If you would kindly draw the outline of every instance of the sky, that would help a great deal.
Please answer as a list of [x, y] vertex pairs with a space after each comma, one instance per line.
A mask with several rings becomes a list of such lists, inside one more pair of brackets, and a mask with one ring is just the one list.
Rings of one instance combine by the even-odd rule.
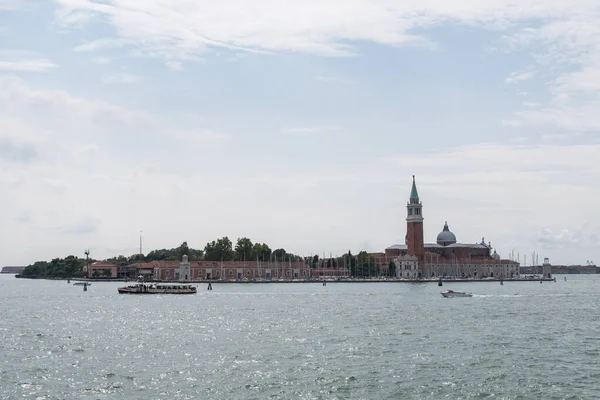
[[143, 252], [179, 246], [184, 240], [197, 249], [222, 236], [244, 237], [301, 255], [375, 252], [405, 241], [407, 203], [414, 174], [423, 206], [425, 242], [434, 242], [446, 221], [461, 243], [489, 242], [505, 259], [511, 254], [530, 265], [533, 252], [555, 264], [581, 264], [600, 259], [600, 163], [600, 5], [597, 0], [416, 0], [305, 0], [300, 2], [221, 0], [0, 0], [0, 265], [20, 265], [70, 255], [84, 256], [85, 248], [97, 259], [136, 253], [143, 235]]

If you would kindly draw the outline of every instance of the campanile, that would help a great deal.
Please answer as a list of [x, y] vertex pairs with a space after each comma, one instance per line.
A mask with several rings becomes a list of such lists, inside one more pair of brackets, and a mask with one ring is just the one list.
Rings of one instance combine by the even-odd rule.
[[407, 227], [406, 242], [408, 255], [417, 257], [420, 264], [424, 263], [424, 243], [423, 226], [422, 205], [419, 199], [415, 181], [415, 177], [413, 174], [413, 182], [409, 201], [407, 204]]

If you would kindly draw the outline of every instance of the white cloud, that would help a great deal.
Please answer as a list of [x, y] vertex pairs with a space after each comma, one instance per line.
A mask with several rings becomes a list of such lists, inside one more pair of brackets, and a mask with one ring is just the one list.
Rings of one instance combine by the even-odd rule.
[[[184, 60], [195, 59], [210, 49], [265, 53], [294, 52], [339, 56], [356, 55], [356, 42], [368, 42], [392, 46], [421, 45], [433, 46], [426, 29], [437, 25], [456, 23], [496, 30], [503, 36], [501, 42], [507, 51], [529, 50], [538, 64], [512, 74], [505, 79], [507, 84], [516, 84], [540, 76], [555, 75], [548, 87], [555, 99], [570, 95], [573, 103], [567, 105], [549, 105], [539, 114], [516, 114], [530, 123], [558, 123], [559, 127], [572, 126], [567, 120], [581, 117], [572, 113], [589, 102], [585, 99], [572, 98], [575, 93], [594, 93], [600, 84], [600, 27], [597, 22], [600, 18], [600, 3], [593, 0], [556, 0], [546, 4], [537, 0], [522, 0], [517, 8], [511, 0], [461, 0], [450, 5], [444, 0], [394, 2], [382, 0], [351, 2], [336, 0], [325, 2], [309, 0], [292, 4], [263, 1], [243, 2], [227, 0], [218, 4], [208, 1], [190, 2], [186, 0], [153, 3], [140, 0], [109, 0], [101, 3], [89, 0], [57, 0], [60, 8], [56, 19], [68, 24], [72, 15], [79, 13], [106, 21], [115, 28], [116, 35], [98, 38], [76, 47], [77, 51], [131, 46], [135, 54], [163, 58], [170, 68], [178, 70]], [[595, 129], [596, 122], [587, 115], [576, 125]], [[343, 82], [335, 77], [320, 76], [319, 80]], [[568, 70], [560, 69], [556, 65], [563, 65]]]
[[99, 50], [120, 48], [125, 46], [131, 43], [125, 40], [117, 39], [102, 38], [104, 39], [99, 39], [88, 42], [76, 46], [72, 49], [78, 52], [95, 51]]
[[[295, 51], [347, 56], [354, 51], [348, 41], [369, 41], [389, 45], [423, 44], [429, 42], [426, 37], [416, 35], [411, 31], [449, 21], [506, 29], [521, 21], [539, 20], [545, 23], [541, 28], [525, 28], [516, 35], [507, 35], [505, 41], [518, 47], [541, 38], [549, 40], [556, 39], [581, 20], [593, 22], [598, 12], [598, 4], [592, 1], [582, 0], [575, 3], [564, 0], [542, 5], [538, 0], [526, 0], [519, 2], [519, 7], [514, 7], [513, 2], [497, 0], [484, 1], [462, 0], [451, 5], [442, 0], [421, 2], [399, 2], [391, 3], [386, 1], [350, 2], [339, 0], [324, 2], [309, 0], [299, 3], [276, 3], [260, 0], [249, 3], [232, 0], [224, 1], [217, 6], [214, 2], [177, 0], [167, 2], [151, 3], [140, 0], [112, 0], [102, 3], [86, 0], [57, 0], [61, 7], [56, 18], [65, 23], [73, 14], [96, 15], [105, 18], [116, 27], [120, 36], [117, 40], [140, 44], [164, 53], [194, 54], [208, 46], [257, 51]], [[576, 37], [578, 32], [569, 32], [571, 37]], [[561, 25], [559, 18], [566, 22]]]
[[600, 115], [598, 111], [600, 108], [600, 101], [591, 101], [586, 103], [576, 102], [570, 102], [566, 104], [555, 104], [534, 110], [519, 111], [514, 115], [520, 118], [522, 122], [531, 125], [538, 125], [556, 127], [571, 132], [596, 132], [600, 131]]
[[168, 130], [163, 133], [170, 138], [175, 138], [189, 143], [206, 144], [227, 144], [232, 140], [231, 135], [219, 132], [208, 130]]
[[17, 8], [17, 0], [0, 0], [0, 11], [3, 10], [12, 10]]
[[534, 71], [526, 71], [522, 72], [514, 72], [509, 75], [510, 76], [505, 79], [506, 84], [514, 84], [527, 80], [531, 79], [534, 75]]
[[[396, 158], [386, 158], [386, 160], [400, 166], [425, 167], [430, 169], [442, 166], [450, 168], [458, 168], [470, 170], [474, 166], [485, 170], [496, 169], [503, 172], [499, 174], [510, 178], [509, 172], [515, 172], [522, 171], [527, 167], [543, 171], [552, 171], [562, 167], [578, 167], [581, 173], [587, 169], [596, 172], [600, 170], [593, 160], [593, 155], [600, 149], [600, 145], [572, 145], [568, 146], [548, 145], [508, 145], [497, 143], [482, 143], [474, 145], [467, 145], [446, 150], [442, 152], [433, 151], [428, 155], [421, 154], [413, 156], [402, 155]], [[437, 153], [437, 159], [433, 159]]]
[[597, 233], [592, 232], [591, 233], [587, 224], [573, 232], [568, 229], [564, 228], [555, 231], [547, 227], [543, 226], [537, 239], [538, 244], [544, 249], [549, 250], [564, 249], [565, 247], [574, 248], [578, 248], [592, 247], [600, 245], [600, 239]]
[[[23, 142], [17, 138], [3, 137], [3, 133], [0, 133], [0, 160], [4, 159], [6, 160], [22, 162], [26, 162], [34, 160], [38, 157], [38, 152], [35, 146], [30, 143]], [[4, 126], [5, 130], [9, 126]], [[0, 119], [0, 123], [2, 123], [2, 119]]]
[[503, 126], [513, 127], [517, 127], [521, 125], [522, 125], [522, 121], [521, 121], [517, 119], [505, 119], [507, 120], [502, 120], [501, 122]]
[[57, 65], [49, 60], [41, 57], [37, 54], [33, 52], [25, 50], [2, 49], [0, 52], [0, 71], [19, 72], [47, 72], [57, 67]]
[[47, 185], [53, 190], [55, 190], [59, 192], [63, 192], [70, 187], [69, 183], [68, 183], [63, 180], [57, 179], [48, 178], [43, 180], [43, 182]]
[[179, 71], [183, 70], [183, 66], [181, 62], [173, 61], [168, 61], [164, 64], [172, 70], [175, 71]]
[[572, 138], [578, 135], [579, 134], [574, 133], [570, 133], [568, 134], [565, 133], [561, 134], [546, 134], [541, 136], [540, 139], [544, 141], [557, 141], [566, 140], [570, 138]]
[[[546, 74], [550, 73], [556, 76], [549, 82], [548, 87], [553, 100], [540, 110], [518, 113], [527, 123], [553, 125], [565, 130], [574, 130], [597, 131], [600, 124], [597, 111], [600, 104], [595, 96], [600, 86], [600, 28], [596, 21], [600, 15], [600, 3], [584, 1], [576, 3], [576, 9], [563, 11], [544, 21], [537, 27], [529, 27], [505, 36], [504, 40], [511, 49], [518, 50], [526, 49], [532, 52], [541, 67], [545, 69]], [[563, 6], [568, 7], [570, 3], [557, 2]]]
[[296, 128], [287, 128], [282, 131], [286, 134], [295, 135], [299, 135], [312, 134], [330, 132], [342, 130], [341, 126], [335, 125], [323, 125], [321, 126], [300, 127]]
[[112, 59], [108, 57], [95, 57], [91, 60], [95, 63], [100, 64], [107, 64], [112, 62]]
[[579, 71], [576, 71], [561, 75], [556, 80], [556, 86], [555, 91], [559, 93], [570, 92], [598, 92], [600, 89], [600, 61], [597, 66], [588, 66]]
[[510, 139], [509, 138], [509, 143], [514, 144], [520, 144], [527, 143], [530, 139], [527, 137], [514, 137]]
[[[0, 233], [0, 240], [12, 249], [4, 252], [6, 259], [21, 262], [23, 251], [16, 242], [19, 232], [27, 235], [34, 244], [28, 253], [31, 257], [44, 259], [71, 254], [77, 247], [85, 248], [111, 237], [106, 242], [117, 246], [127, 243], [130, 225], [134, 231], [148, 223], [149, 207], [166, 207], [171, 210], [158, 219], [171, 219], [167, 215], [180, 209], [193, 216], [188, 201], [203, 209], [215, 208], [221, 195], [218, 189], [210, 189], [210, 196], [205, 196], [188, 187], [215, 186], [222, 177], [213, 167], [225, 157], [214, 149], [229, 142], [230, 136], [220, 132], [199, 128], [197, 119], [192, 126], [178, 125], [177, 121], [169, 121], [134, 110], [130, 110], [98, 100], [81, 98], [64, 91], [40, 89], [17, 78], [0, 77], [0, 188], [5, 195], [0, 200], [0, 217], [5, 223]], [[166, 246], [164, 240], [157, 237], [163, 234], [154, 231], [156, 246]], [[175, 237], [183, 234], [173, 227], [164, 229]], [[128, 219], [125, 229], [114, 224]], [[112, 254], [95, 254], [99, 257], [106, 257]], [[28, 217], [14, 219], [15, 214]]]
[[[178, 57], [193, 54], [210, 46], [230, 49], [262, 52], [269, 51], [291, 51], [310, 52], [333, 55], [347, 55], [352, 53], [350, 46], [340, 42], [347, 40], [370, 40], [391, 45], [428, 43], [426, 39], [406, 32], [411, 28], [429, 24], [432, 19], [425, 16], [412, 20], [407, 14], [417, 10], [413, 8], [388, 7], [375, 3], [352, 4], [345, 2], [319, 3], [315, 1], [293, 4], [285, 4], [257, 2], [252, 4], [233, 1], [217, 6], [210, 2], [191, 3], [181, 0], [162, 4], [158, 3], [151, 4], [141, 1], [125, 2], [114, 0], [103, 4], [89, 1], [58, 0], [62, 7], [56, 18], [65, 23], [75, 13], [94, 14], [104, 16], [119, 29], [122, 38], [117, 39], [119, 44], [126, 42], [140, 44], [161, 54], [174, 54]], [[116, 42], [103, 38], [79, 49], [90, 49]]]
[[[56, 144], [55, 138], [67, 138], [73, 140], [79, 138], [84, 138], [115, 124], [143, 129], [149, 127], [154, 126], [156, 122], [154, 117], [146, 113], [138, 111], [133, 111], [98, 100], [89, 100], [73, 96], [64, 91], [56, 90], [42, 90], [34, 88], [21, 79], [10, 77], [0, 77], [0, 102], [3, 106], [5, 114], [0, 116], [13, 124], [13, 135], [17, 137], [26, 138], [49, 145]], [[71, 124], [69, 129], [64, 129], [63, 124]], [[30, 114], [24, 110], [36, 109]], [[32, 120], [31, 115], [37, 115]]]
[[102, 81], [107, 84], [130, 84], [139, 82], [142, 78], [136, 75], [131, 74], [127, 73], [117, 73], [104, 77]]
[[[548, 87], [555, 97], [596, 91], [600, 84], [600, 30], [597, 22], [600, 17], [600, 3], [592, 0], [541, 2], [537, 0], [522, 0], [516, 8], [514, 2], [506, 0], [461, 0], [450, 5], [442, 0], [400, 2], [390, 3], [384, 0], [350, 2], [339, 0], [324, 2], [312, 0], [292, 4], [274, 3], [263, 0], [241, 3], [236, 0], [226, 0], [217, 6], [214, 2], [178, 0], [161, 3], [151, 3], [140, 0], [111, 0], [101, 3], [89, 0], [58, 0], [60, 8], [56, 19], [66, 23], [72, 14], [81, 13], [105, 20], [115, 28], [116, 36], [101, 37], [76, 47], [77, 51], [131, 46], [136, 54], [164, 58], [169, 67], [178, 70], [181, 61], [195, 58], [210, 49], [269, 53], [286, 52], [312, 53], [333, 56], [356, 55], [355, 42], [369, 42], [392, 46], [419, 45], [433, 45], [425, 30], [438, 24], [457, 23], [496, 30], [502, 33], [502, 41], [507, 51], [530, 50], [539, 65], [513, 73], [505, 79], [507, 84], [516, 84], [540, 75], [539, 68], [556, 75]], [[530, 121], [556, 122], [555, 111], [533, 116], [520, 115]], [[556, 107], [556, 113], [569, 114], [588, 102], [579, 98], [569, 107]], [[569, 72], [556, 68], [558, 64], [568, 66]], [[335, 81], [334, 77], [318, 77], [325, 81]], [[584, 120], [579, 125], [597, 125]]]
[[78, 220], [73, 223], [66, 226], [59, 227], [61, 232], [67, 234], [72, 234], [76, 235], [89, 234], [97, 232], [100, 227], [101, 223], [99, 219], [95, 218], [84, 218], [79, 220]]

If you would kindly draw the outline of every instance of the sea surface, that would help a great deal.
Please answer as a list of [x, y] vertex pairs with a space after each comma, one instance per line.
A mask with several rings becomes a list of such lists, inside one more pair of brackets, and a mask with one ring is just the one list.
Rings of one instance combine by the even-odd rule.
[[[197, 295], [118, 295], [118, 283], [94, 282], [87, 292], [64, 281], [15, 279], [13, 275], [0, 275], [0, 399], [600, 399], [600, 276], [580, 275], [557, 276], [557, 282], [447, 283], [440, 289], [436, 283], [420, 284], [398, 283], [224, 284], [214, 283], [210, 292], [201, 284]], [[473, 298], [442, 298], [440, 290], [449, 289], [473, 291]]]

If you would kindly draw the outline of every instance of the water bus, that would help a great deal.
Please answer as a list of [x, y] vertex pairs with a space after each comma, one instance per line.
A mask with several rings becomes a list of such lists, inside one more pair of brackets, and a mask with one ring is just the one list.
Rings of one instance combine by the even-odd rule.
[[197, 288], [191, 284], [169, 283], [144, 283], [140, 282], [138, 283], [118, 288], [118, 293], [123, 294], [197, 294]]

